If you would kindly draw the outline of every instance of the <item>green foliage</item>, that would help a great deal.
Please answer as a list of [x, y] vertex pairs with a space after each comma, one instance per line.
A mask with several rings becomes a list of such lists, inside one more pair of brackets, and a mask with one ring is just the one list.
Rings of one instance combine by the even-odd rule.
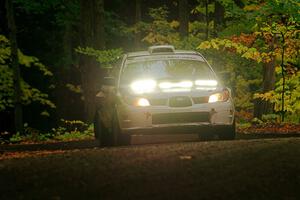
[[80, 1], [78, 0], [67, 1], [63, 0], [40, 1], [38, 0], [15, 0], [15, 2], [18, 6], [18, 8], [28, 13], [38, 15], [45, 14], [49, 12], [53, 12], [55, 20], [51, 23], [55, 23], [62, 26], [68, 24], [76, 24], [76, 21], [79, 20], [80, 6]]
[[[299, 71], [295, 74], [291, 75], [287, 77], [285, 88], [286, 92], [285, 99], [285, 111], [288, 116], [288, 118], [294, 122], [298, 122], [300, 119], [300, 73]], [[282, 83], [282, 77], [276, 84], [276, 89], [262, 94], [258, 93], [254, 95], [254, 98], [260, 98], [264, 100], [269, 102], [274, 103], [274, 108], [275, 112], [279, 112], [281, 111]], [[277, 73], [280, 73], [280, 70], [277, 70]]]
[[244, 33], [248, 34], [252, 32], [252, 28], [255, 24], [254, 22], [250, 21], [245, 21], [241, 20], [239, 21], [235, 21], [227, 22], [227, 26], [220, 32], [218, 34], [219, 37], [229, 37], [235, 35], [242, 35], [240, 34]]
[[276, 38], [276, 42], [274, 46], [273, 55], [277, 60], [279, 66], [276, 68], [277, 74], [281, 75], [280, 79], [277, 78], [276, 89], [263, 94], [256, 94], [254, 98], [259, 98], [274, 104], [274, 110], [282, 115], [282, 121], [286, 113], [293, 118], [293, 120], [299, 121], [299, 92], [296, 87], [299, 87], [299, 74], [297, 66], [299, 63], [299, 46], [300, 42], [299, 37], [299, 30], [300, 21], [298, 9], [294, 7], [300, 4], [293, 1], [283, 1], [279, 0], [275, 2], [269, 2], [261, 9], [268, 14], [273, 13], [269, 18], [259, 18], [258, 24], [259, 30], [257, 33], [260, 36], [265, 38], [269, 37]]
[[279, 115], [275, 114], [269, 114], [265, 115], [262, 115], [262, 121], [268, 123], [275, 123], [279, 122]]
[[[2, 35], [0, 35], [0, 75], [1, 73], [0, 80], [0, 112], [10, 107], [14, 106], [13, 98], [14, 94], [13, 81], [13, 70], [7, 65], [10, 61], [10, 55], [11, 49], [10, 51], [9, 41]], [[50, 108], [55, 108], [54, 103], [49, 100], [48, 94], [42, 92], [36, 88], [33, 87], [26, 82], [22, 78], [21, 82], [21, 86], [22, 94], [21, 98], [23, 105], [28, 105], [34, 102], [37, 102]], [[48, 70], [46, 66], [39, 62], [39, 60], [35, 57], [25, 55], [19, 50], [18, 54], [21, 67], [31, 68], [32, 67], [36, 67], [39, 71], [43, 73], [43, 76], [52, 76], [53, 74]]]
[[15, 134], [9, 139], [11, 140], [8, 140], [12, 143], [18, 143], [22, 141], [23, 140], [23, 136], [21, 136], [19, 132]]
[[14, 134], [9, 140], [10, 143], [34, 143], [38, 142], [59, 141], [68, 141], [77, 140], [90, 139], [93, 137], [94, 133], [93, 129], [93, 125], [89, 125], [79, 120], [64, 120], [62, 119], [61, 121], [62, 125], [56, 128], [53, 128], [51, 132], [45, 133], [40, 132], [40, 131], [30, 127], [26, 124], [25, 123], [24, 128], [25, 134], [21, 135], [18, 133]]
[[[299, 76], [297, 66], [299, 63], [299, 11], [299, 2], [292, 0], [282, 1], [284, 0], [272, 1], [245, 1], [245, 6], [242, 10], [234, 5], [232, 0], [221, 1], [225, 8], [227, 21], [226, 26], [218, 35], [225, 38], [216, 38], [209, 41], [202, 42], [198, 48], [204, 50], [209, 50], [214, 49], [218, 51], [234, 53], [249, 60], [255, 61], [252, 67], [259, 67], [259, 63], [268, 63], [275, 59], [276, 66], [280, 64], [283, 60], [282, 70], [277, 66], [277, 71], [283, 72], [286, 76], [286, 84], [285, 88], [286, 92], [285, 99], [285, 112], [292, 118], [297, 121], [299, 120], [299, 110], [299, 97], [297, 88], [299, 85]], [[238, 97], [236, 103], [237, 108], [247, 109], [251, 105], [252, 97], [261, 99], [273, 103], [275, 112], [279, 112], [281, 108], [282, 88], [283, 79], [278, 74], [277, 77], [276, 89], [263, 94], [253, 94], [259, 90], [252, 90], [253, 86], [257, 88], [260, 76], [253, 77], [237, 76], [235, 86], [235, 95]], [[249, 74], [255, 75], [250, 70]], [[234, 71], [239, 69], [234, 67]], [[284, 56], [282, 53], [285, 49]]]
[[126, 25], [115, 12], [105, 11], [104, 16], [105, 14], [105, 24], [104, 29], [105, 27], [105, 34], [110, 37], [107, 37], [105, 38], [107, 46], [114, 43], [116, 41], [124, 39], [128, 40], [131, 35], [129, 35], [127, 29]]
[[[36, 67], [39, 71], [43, 73], [44, 76], [53, 76], [52, 72], [48, 70], [46, 66], [40, 62], [38, 58], [32, 56], [28, 56], [24, 55], [20, 50], [18, 53], [19, 63], [23, 66], [28, 68], [32, 67]], [[10, 47], [9, 50], [10, 52]]]
[[52, 140], [66, 141], [75, 140], [90, 139], [94, 136], [93, 125], [89, 125], [79, 120], [67, 120], [61, 119], [61, 124], [62, 125], [57, 128], [52, 129], [52, 136], [53, 134]]
[[243, 58], [254, 60], [259, 63], [262, 62], [269, 62], [271, 58], [274, 54], [273, 52], [268, 53], [264, 52], [259, 52], [257, 48], [252, 47], [248, 47], [241, 43], [232, 41], [233, 40], [216, 38], [209, 41], [205, 41], [201, 43], [198, 47], [198, 49], [208, 49], [213, 48], [219, 50], [226, 50], [234, 52], [241, 55], [242, 59]]
[[31, 127], [30, 128], [26, 122], [24, 125], [24, 134], [21, 135], [18, 133], [15, 134], [10, 137], [9, 142], [12, 143], [19, 143], [24, 142], [29, 143], [38, 142], [42, 142], [50, 139], [53, 138], [53, 134], [51, 133], [47, 133], [41, 134], [38, 130]]
[[240, 20], [245, 18], [246, 14], [240, 7], [238, 7], [234, 1], [235, 0], [219, 0], [220, 3], [224, 6], [225, 10], [225, 19], [234, 20]]
[[251, 123], [247, 122], [245, 123], [237, 123], [236, 125], [238, 129], [242, 129], [249, 128], [251, 127]]
[[82, 47], [78, 47], [74, 50], [77, 52], [84, 55], [96, 57], [96, 60], [100, 63], [102, 64], [101, 67], [108, 68], [112, 68], [113, 64], [122, 56], [124, 50], [120, 49], [101, 50], [97, 50], [93, 48], [89, 47], [84, 48]]
[[272, 21], [274, 22], [282, 20], [282, 17], [292, 18], [296, 21], [300, 22], [300, 17], [299, 8], [300, 4], [298, 0], [267, 0], [265, 6], [264, 4], [258, 12], [260, 16], [261, 21]]
[[[206, 14], [206, 8], [203, 1], [198, 2], [202, 4], [198, 4], [191, 12], [194, 14], [198, 14], [200, 13], [204, 15]], [[214, 3], [210, 3], [209, 5], [208, 3], [208, 13], [214, 13], [215, 8], [215, 4]]]
[[202, 40], [203, 42], [203, 39], [198, 37], [191, 34], [189, 36], [177, 41], [174, 41], [174, 43], [172, 43], [175, 47], [177, 49], [194, 50], [197, 50], [197, 44], [199, 44]]
[[[194, 21], [189, 23], [189, 37], [193, 37], [198, 39], [199, 41], [195, 44], [194, 44], [195, 46], [201, 42], [206, 39], [206, 31], [207, 27], [206, 22], [196, 21]], [[209, 32], [213, 32], [214, 30], [214, 22], [212, 21], [210, 21], [208, 26], [208, 30]]]
[[83, 131], [87, 129], [88, 125], [83, 122], [79, 120], [67, 120], [61, 119], [62, 124], [62, 128], [63, 126], [67, 132], [82, 131]]
[[149, 14], [151, 18], [152, 21], [148, 23], [146, 22], [141, 22], [128, 29], [129, 34], [130, 33], [142, 33], [143, 37], [142, 41], [147, 43], [148, 44], [152, 45], [165, 44], [173, 44], [179, 41], [179, 34], [177, 30], [175, 29], [179, 27], [179, 23], [176, 21], [172, 21], [170, 22], [167, 20], [169, 12], [167, 8], [168, 7], [162, 6], [164, 7], [154, 8], [150, 8], [149, 10]]
[[235, 95], [234, 99], [235, 101], [235, 105], [238, 110], [242, 109], [247, 110], [253, 109], [252, 96], [253, 96], [252, 93], [250, 85], [253, 84], [258, 84], [261, 82], [256, 79], [254, 80], [247, 80], [240, 75], [236, 77]]
[[[149, 45], [172, 44], [178, 49], [185, 49], [196, 50], [197, 45], [202, 42], [205, 37], [204, 32], [206, 28], [206, 24], [202, 22], [196, 21], [189, 23], [189, 36], [184, 38], [180, 38], [178, 31], [179, 26], [179, 22], [174, 20], [172, 21], [168, 21], [169, 12], [166, 6], [157, 8], [149, 8], [149, 15], [152, 21], [148, 22], [141, 22], [134, 25], [134, 26], [127, 29], [127, 33], [134, 33], [132, 34], [141, 33], [142, 35], [142, 41]], [[214, 24], [210, 23], [209, 27], [211, 31]]]
[[65, 134], [58, 135], [53, 138], [56, 140], [64, 141], [79, 140], [90, 139], [94, 137], [93, 126], [94, 125], [90, 125], [86, 130], [82, 131], [83, 132], [77, 131], [65, 132]]
[[251, 124], [255, 125], [259, 125], [263, 124], [263, 121], [257, 118], [253, 118], [251, 121]]
[[80, 85], [75, 85], [68, 83], [67, 82], [66, 86], [69, 90], [75, 93], [80, 94], [82, 93], [82, 89]]

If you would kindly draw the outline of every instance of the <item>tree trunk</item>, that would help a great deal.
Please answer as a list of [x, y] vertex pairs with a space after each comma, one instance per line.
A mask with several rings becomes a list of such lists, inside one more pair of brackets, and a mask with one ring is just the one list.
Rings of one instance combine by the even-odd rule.
[[11, 66], [13, 70], [14, 90], [14, 114], [15, 130], [16, 132], [23, 133], [23, 117], [21, 100], [22, 90], [21, 92], [20, 80], [21, 78], [19, 65], [18, 54], [18, 49], [16, 35], [16, 27], [14, 17], [13, 4], [11, 0], [6, 0], [6, 8], [8, 24], [9, 31], [9, 35], [11, 50]]
[[95, 7], [94, 5], [95, 13], [95, 20], [94, 24], [95, 28], [95, 42], [94, 46], [95, 48], [103, 50], [105, 47], [105, 31], [104, 9], [104, 0], [95, 0]]
[[[276, 64], [275, 57], [272, 57], [270, 62], [266, 63], [263, 64], [263, 75], [262, 92], [265, 93], [275, 89], [275, 83], [276, 79], [275, 74], [275, 68]], [[275, 105], [267, 101], [263, 101], [262, 99], [257, 99], [255, 100], [254, 111], [254, 117], [261, 118], [263, 114], [268, 114], [272, 113]], [[274, 46], [276, 41], [274, 37], [271, 41], [267, 42], [267, 43], [269, 47], [269, 52], [275, 51], [274, 50]]]
[[219, 1], [215, 1], [215, 5], [214, 18], [214, 25], [215, 33], [217, 33], [220, 27], [222, 27], [224, 23], [224, 18], [225, 10], [223, 6]]
[[[262, 85], [263, 89], [263, 93], [273, 90], [274, 90], [275, 86], [275, 59], [272, 59], [272, 61], [268, 63], [264, 63], [263, 66], [263, 83]], [[255, 102], [254, 116], [258, 118], [261, 118], [263, 114], [268, 114], [273, 112], [273, 107], [275, 106], [271, 103], [270, 102], [259, 99], [258, 98]]]
[[[81, 37], [81, 47], [92, 47], [96, 49], [104, 49], [105, 44], [104, 31], [104, 0], [91, 0], [87, 1], [85, 0], [81, 0], [81, 29], [80, 33]], [[99, 80], [101, 80], [101, 72], [99, 69], [99, 65], [96, 61], [95, 58], [83, 55], [80, 55], [79, 67], [80, 67], [82, 85], [84, 101], [84, 117], [86, 122], [92, 122], [94, 117], [95, 109], [95, 97], [97, 89], [96, 87]]]
[[[141, 20], [141, 0], [136, 0], [135, 3], [136, 1], [135, 6], [135, 23], [138, 24]], [[135, 39], [134, 37], [135, 41], [134, 41], [135, 43], [135, 48], [138, 49], [140, 48], [141, 37], [141, 33], [138, 31], [135, 35]]]
[[179, 21], [180, 25], [179, 29], [181, 37], [185, 37], [188, 36], [188, 28], [189, 18], [188, 1], [186, 0], [179, 0]]
[[207, 0], [205, 0], [205, 14], [206, 28], [205, 40], [208, 40], [209, 36], [209, 18], [208, 7], [209, 1]]

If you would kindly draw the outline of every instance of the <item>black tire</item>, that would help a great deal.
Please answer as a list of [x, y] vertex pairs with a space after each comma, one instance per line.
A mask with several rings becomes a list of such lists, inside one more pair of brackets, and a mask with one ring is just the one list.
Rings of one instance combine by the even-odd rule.
[[222, 128], [224, 129], [219, 130], [219, 135], [218, 133], [219, 139], [224, 140], [234, 140], [236, 135], [236, 130], [235, 119], [233, 123], [233, 124], [229, 126]]
[[112, 125], [111, 144], [112, 146], [129, 145], [130, 143], [130, 137], [126, 135], [122, 134], [119, 123], [118, 117], [116, 111], [115, 113], [112, 120]]
[[104, 127], [103, 123], [98, 112], [95, 113], [94, 122], [94, 131], [95, 139], [99, 141], [99, 146], [108, 146], [109, 144], [109, 134], [108, 130]]
[[111, 137], [111, 145], [114, 146], [118, 146], [120, 143], [120, 139], [119, 141], [120, 135], [120, 128], [117, 115], [116, 112], [113, 116], [112, 121]]

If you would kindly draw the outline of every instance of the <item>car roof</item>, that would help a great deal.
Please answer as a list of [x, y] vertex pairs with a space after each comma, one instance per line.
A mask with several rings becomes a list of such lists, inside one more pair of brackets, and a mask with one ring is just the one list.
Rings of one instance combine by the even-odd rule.
[[126, 54], [128, 58], [139, 57], [148, 56], [152, 56], [161, 55], [159, 56], [166, 55], [197, 55], [202, 57], [202, 55], [195, 51], [183, 50], [174, 50], [174, 52], [167, 52], [155, 53], [151, 53], [148, 51], [143, 51], [131, 52]]

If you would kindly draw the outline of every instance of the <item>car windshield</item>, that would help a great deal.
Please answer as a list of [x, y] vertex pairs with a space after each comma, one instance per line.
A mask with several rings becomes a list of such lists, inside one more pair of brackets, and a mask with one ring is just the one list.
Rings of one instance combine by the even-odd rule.
[[143, 79], [168, 80], [175, 80], [186, 79], [191, 80], [202, 79], [206, 80], [215, 79], [214, 74], [208, 65], [204, 61], [189, 59], [175, 59], [171, 59], [149, 60], [142, 60], [134, 61], [127, 62], [123, 70], [121, 81], [122, 84], [128, 84], [132, 81], [138, 79]]

